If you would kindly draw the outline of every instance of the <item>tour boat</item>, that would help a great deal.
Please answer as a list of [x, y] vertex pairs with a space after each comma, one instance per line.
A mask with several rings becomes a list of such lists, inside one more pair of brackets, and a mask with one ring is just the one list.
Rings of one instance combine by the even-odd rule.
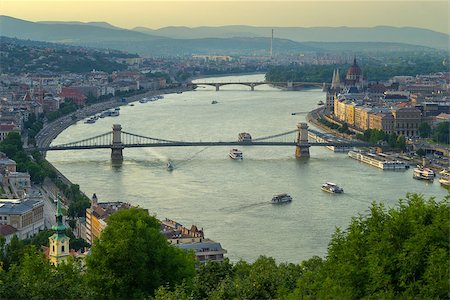
[[272, 204], [279, 204], [288, 203], [292, 201], [292, 197], [289, 195], [285, 193], [281, 194], [278, 194], [273, 197], [271, 201]]
[[326, 182], [326, 183], [322, 185], [321, 190], [322, 190], [329, 193], [342, 193], [344, 192], [343, 188], [342, 188], [335, 184], [330, 182]]
[[434, 171], [428, 168], [426, 168], [420, 165], [419, 165], [414, 169], [413, 174], [413, 178], [421, 180], [426, 180], [430, 181], [434, 180], [434, 179], [436, 175]]
[[229, 154], [230, 158], [231, 158], [235, 160], [241, 160], [243, 159], [243, 155], [241, 151], [235, 148], [234, 148], [230, 150]]
[[251, 142], [252, 140], [252, 138], [250, 134], [246, 132], [241, 132], [243, 133], [239, 133], [238, 137], [238, 141], [241, 142]]
[[110, 111], [109, 114], [109, 116], [113, 116], [114, 117], [115, 116], [119, 116], [120, 113], [119, 110], [115, 109], [114, 111]]
[[150, 100], [149, 99], [145, 97], [141, 99], [138, 101], [141, 103], [146, 103]]
[[349, 151], [348, 156], [352, 158], [365, 163], [384, 170], [405, 170], [409, 168], [408, 164], [399, 160], [391, 159], [384, 153], [374, 153], [359, 151]]

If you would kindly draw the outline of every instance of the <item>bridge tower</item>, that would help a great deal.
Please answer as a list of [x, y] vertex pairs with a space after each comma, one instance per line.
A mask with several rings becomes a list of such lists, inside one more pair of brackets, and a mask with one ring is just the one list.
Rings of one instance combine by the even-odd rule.
[[297, 159], [302, 158], [308, 158], [310, 157], [308, 141], [308, 127], [307, 123], [298, 123], [297, 125], [298, 129], [297, 142], [296, 148], [295, 155]]
[[123, 151], [124, 147], [123, 144], [121, 140], [121, 132], [122, 128], [120, 124], [114, 124], [113, 127], [113, 139], [111, 148], [112, 152], [111, 153], [111, 157], [112, 161], [123, 161]]
[[294, 86], [293, 88], [293, 81], [287, 81], [287, 90], [293, 90]]

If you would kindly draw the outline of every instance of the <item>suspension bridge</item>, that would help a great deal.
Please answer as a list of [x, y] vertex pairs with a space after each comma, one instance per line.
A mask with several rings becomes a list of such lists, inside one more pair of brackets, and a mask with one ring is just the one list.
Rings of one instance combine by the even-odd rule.
[[322, 82], [296, 82], [292, 81], [282, 82], [260, 81], [223, 81], [219, 82], [211, 81], [195, 81], [190, 84], [195, 87], [200, 85], [205, 86], [214, 86], [216, 91], [219, 91], [221, 86], [230, 85], [242, 85], [250, 87], [251, 91], [254, 91], [256, 86], [263, 85], [273, 85], [285, 88], [289, 90], [294, 89], [300, 87], [319, 87], [323, 88], [327, 85]]
[[368, 143], [358, 142], [324, 141], [322, 142], [310, 142], [308, 139], [308, 131], [314, 135], [320, 137], [325, 135], [323, 133], [310, 129], [306, 123], [298, 123], [297, 128], [290, 131], [252, 139], [248, 141], [187, 141], [173, 140], [144, 136], [123, 131], [120, 124], [114, 124], [112, 131], [84, 139], [68, 143], [38, 148], [40, 152], [71, 150], [102, 149], [111, 149], [111, 158], [114, 162], [123, 160], [123, 149], [128, 148], [157, 147], [192, 147], [201, 146], [205, 147], [214, 146], [288, 146], [295, 147], [295, 156], [298, 158], [309, 157], [309, 147], [314, 146], [360, 147], [368, 146]]

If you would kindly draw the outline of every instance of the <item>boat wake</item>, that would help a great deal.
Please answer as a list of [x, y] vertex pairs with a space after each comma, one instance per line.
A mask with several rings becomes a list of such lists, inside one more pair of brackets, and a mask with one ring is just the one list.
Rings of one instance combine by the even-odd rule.
[[226, 207], [219, 209], [219, 211], [232, 212], [237, 212], [242, 210], [247, 209], [269, 205], [272, 203], [265, 201], [264, 202], [260, 202], [243, 205], [241, 205], [230, 207]]

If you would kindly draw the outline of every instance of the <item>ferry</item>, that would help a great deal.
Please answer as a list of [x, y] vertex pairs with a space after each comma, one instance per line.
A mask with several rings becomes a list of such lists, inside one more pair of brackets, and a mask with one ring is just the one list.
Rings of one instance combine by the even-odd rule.
[[229, 154], [230, 158], [234, 159], [235, 160], [242, 160], [243, 158], [243, 153], [239, 150], [235, 148], [234, 148], [230, 150]]
[[428, 168], [418, 165], [414, 170], [413, 174], [413, 178], [415, 179], [433, 181], [436, 175], [434, 171]]
[[326, 182], [326, 183], [322, 185], [321, 190], [322, 190], [329, 193], [342, 193], [344, 192], [343, 188], [340, 187], [334, 183], [328, 182]]
[[238, 137], [238, 141], [241, 142], [250, 142], [252, 141], [252, 137], [249, 133], [245, 132], [241, 132], [243, 133], [239, 133]]
[[289, 195], [285, 193], [281, 194], [278, 194], [273, 197], [271, 201], [272, 204], [277, 204], [290, 203], [292, 201], [292, 197]]
[[172, 163], [170, 162], [172, 161], [168, 161], [166, 167], [168, 171], [173, 171], [174, 167]]
[[441, 178], [440, 176], [439, 182], [443, 187], [448, 188], [450, 189], [450, 170], [444, 170], [440, 172]]
[[349, 157], [365, 163], [383, 170], [404, 170], [409, 168], [409, 165], [402, 161], [389, 159], [387, 155], [383, 153], [374, 153], [358, 151], [349, 151], [348, 153]]

